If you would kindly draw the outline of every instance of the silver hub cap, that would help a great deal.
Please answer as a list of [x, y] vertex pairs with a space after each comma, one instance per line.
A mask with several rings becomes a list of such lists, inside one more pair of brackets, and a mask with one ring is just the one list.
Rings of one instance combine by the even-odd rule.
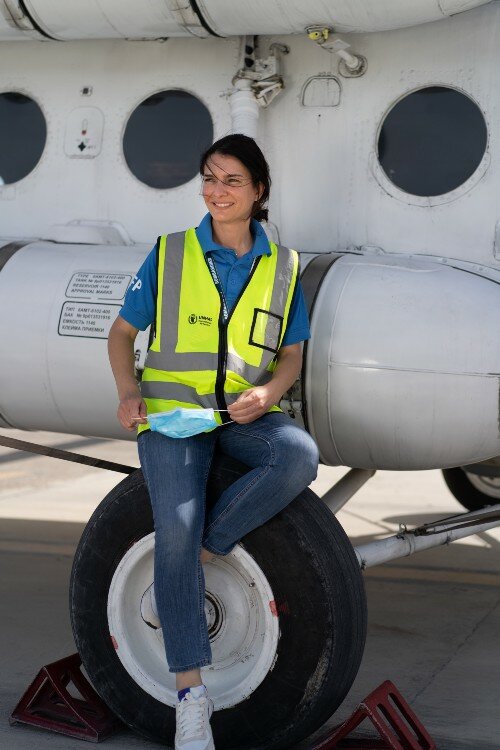
[[[212, 665], [202, 668], [202, 676], [217, 709], [228, 708], [247, 698], [263, 680], [275, 662], [279, 635], [279, 624], [272, 590], [261, 569], [240, 544], [227, 557], [217, 558], [203, 566], [206, 584], [205, 610], [212, 652]], [[151, 628], [141, 617], [141, 600], [153, 579], [154, 532], [139, 541], [128, 550], [115, 571], [108, 595], [108, 623], [113, 644], [123, 666], [139, 686], [159, 701], [172, 706], [176, 704], [175, 674], [168, 671], [161, 629]]]

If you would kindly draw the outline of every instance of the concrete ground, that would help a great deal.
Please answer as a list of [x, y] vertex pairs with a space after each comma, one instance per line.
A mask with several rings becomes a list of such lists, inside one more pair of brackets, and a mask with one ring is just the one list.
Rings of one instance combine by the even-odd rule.
[[[368, 640], [361, 669], [347, 699], [328, 724], [334, 725], [346, 718], [366, 694], [386, 679], [392, 679], [436, 741], [439, 750], [500, 750], [500, 715], [498, 709], [500, 677], [500, 529], [366, 571], [369, 619]], [[10, 750], [40, 749], [71, 750], [84, 747], [81, 741], [21, 725], [9, 726], [8, 716], [41, 666], [75, 652], [68, 614], [67, 593], [73, 553], [87, 518], [102, 498], [121, 478], [118, 474], [0, 448], [0, 650], [1, 660], [0, 707], [0, 747]], [[455, 513], [461, 509], [445, 487], [440, 471], [409, 473], [378, 472], [338, 515], [354, 545], [395, 533], [400, 522], [413, 525]], [[135, 444], [45, 433], [29, 433], [1, 430], [0, 433], [137, 466]], [[152, 748], [159, 747], [124, 729], [104, 742], [107, 748]], [[313, 487], [320, 495], [346, 471], [322, 467]], [[313, 745], [310, 740], [299, 745], [304, 749]]]

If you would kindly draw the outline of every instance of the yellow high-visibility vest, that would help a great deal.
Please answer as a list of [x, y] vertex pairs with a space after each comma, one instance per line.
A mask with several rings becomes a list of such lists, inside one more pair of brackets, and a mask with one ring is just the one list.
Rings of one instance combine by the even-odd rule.
[[[147, 355], [141, 383], [141, 391], [149, 414], [180, 407], [227, 409], [227, 404], [234, 402], [243, 390], [269, 382], [276, 365], [276, 356], [282, 342], [299, 274], [299, 259], [296, 251], [270, 243], [271, 254], [259, 256], [254, 262], [247, 281], [232, 310], [228, 312], [213, 260], [205, 256], [194, 229], [158, 238], [158, 286], [154, 338]], [[228, 414], [215, 412], [215, 418], [221, 423], [229, 420]], [[138, 425], [139, 432], [150, 428], [146, 425]], [[276, 405], [270, 410], [280, 410]]]

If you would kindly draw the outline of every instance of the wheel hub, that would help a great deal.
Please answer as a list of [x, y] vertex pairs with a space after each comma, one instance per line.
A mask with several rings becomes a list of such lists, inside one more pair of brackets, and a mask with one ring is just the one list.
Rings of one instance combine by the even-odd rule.
[[[205, 610], [212, 653], [212, 665], [202, 668], [202, 676], [217, 709], [227, 708], [243, 700], [258, 687], [276, 660], [279, 624], [271, 588], [261, 569], [240, 544], [225, 558], [219, 557], [204, 565], [206, 587]], [[108, 596], [108, 620], [110, 633], [119, 659], [132, 678], [147, 692], [167, 705], [176, 705], [175, 673], [169, 672], [165, 654], [162, 630], [152, 628], [145, 622], [141, 613], [141, 602], [146, 591], [153, 581], [154, 533], [138, 541], [128, 550], [120, 562], [113, 577]]]
[[207, 621], [209, 637], [211, 642], [214, 640], [221, 631], [224, 623], [225, 611], [223, 602], [215, 595], [208, 591], [206, 591], [205, 598], [205, 613]]

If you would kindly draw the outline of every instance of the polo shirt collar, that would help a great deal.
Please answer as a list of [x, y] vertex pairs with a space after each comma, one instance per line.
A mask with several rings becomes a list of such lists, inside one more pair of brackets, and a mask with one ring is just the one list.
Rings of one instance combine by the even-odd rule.
[[[196, 229], [196, 233], [204, 254], [222, 249], [227, 250], [230, 248], [225, 248], [213, 240], [211, 214], [207, 213]], [[267, 236], [261, 224], [256, 220], [252, 218], [250, 228], [253, 239], [253, 245], [250, 254], [253, 257], [264, 255], [271, 255], [271, 250]]]

